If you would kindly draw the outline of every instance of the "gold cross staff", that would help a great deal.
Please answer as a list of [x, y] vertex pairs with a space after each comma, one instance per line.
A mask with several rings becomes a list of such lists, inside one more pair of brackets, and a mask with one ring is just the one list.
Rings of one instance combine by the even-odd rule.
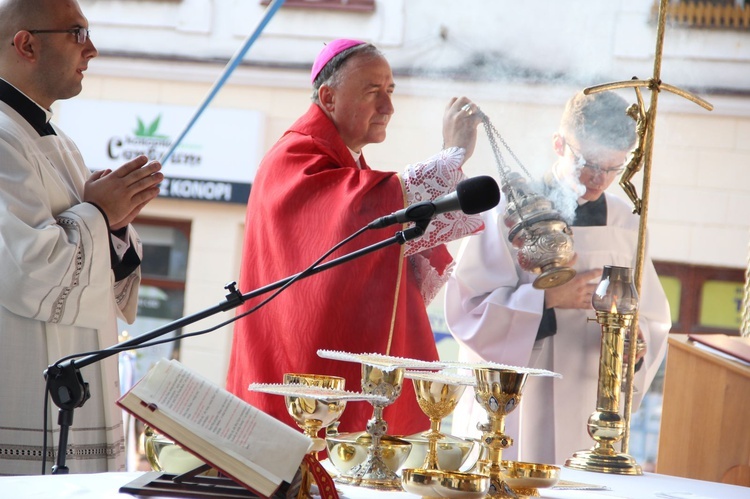
[[[666, 22], [668, 0], [661, 0], [659, 6], [657, 36], [653, 76], [645, 80], [634, 78], [630, 80], [607, 83], [586, 88], [583, 92], [587, 94], [625, 88], [634, 88], [639, 102], [628, 108], [627, 113], [636, 121], [637, 143], [635, 149], [631, 152], [627, 166], [620, 180], [620, 184], [634, 204], [634, 213], [640, 215], [639, 231], [634, 282], [640, 296], [645, 250], [645, 237], [647, 221], [656, 112], [659, 93], [664, 90], [694, 102], [709, 111], [713, 110], [713, 105], [689, 92], [662, 82], [660, 76], [664, 34]], [[635, 362], [628, 362], [625, 383], [625, 397], [624, 412], [625, 432], [622, 440], [621, 451], [627, 454], [630, 434], [630, 419], [632, 407], [634, 374]], [[629, 341], [628, 359], [636, 359], [638, 313], [637, 311], [628, 333]], [[643, 167], [642, 199], [638, 198], [637, 194], [630, 180], [640, 169], [642, 161]], [[648, 109], [645, 108], [641, 92], [641, 86], [651, 90], [651, 101]]]

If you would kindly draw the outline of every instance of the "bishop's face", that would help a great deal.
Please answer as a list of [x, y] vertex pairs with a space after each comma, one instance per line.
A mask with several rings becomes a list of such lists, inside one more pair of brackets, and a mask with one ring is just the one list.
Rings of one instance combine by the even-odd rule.
[[343, 64], [339, 78], [339, 83], [330, 88], [330, 94], [323, 98], [321, 102], [334, 123], [345, 144], [355, 152], [360, 152], [362, 147], [370, 143], [380, 143], [386, 139], [386, 128], [394, 111], [391, 99], [395, 86], [390, 66], [382, 56], [372, 55], [354, 55]]

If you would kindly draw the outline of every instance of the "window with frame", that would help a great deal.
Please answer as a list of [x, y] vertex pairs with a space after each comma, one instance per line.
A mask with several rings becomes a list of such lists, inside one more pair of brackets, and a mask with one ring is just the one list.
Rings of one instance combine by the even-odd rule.
[[[667, 22], [674, 25], [690, 28], [704, 28], [727, 30], [737, 30], [750, 31], [750, 0], [677, 0], [668, 3], [666, 9]], [[654, 22], [658, 19], [660, 0], [653, 0], [651, 15]]]
[[671, 333], [685, 334], [692, 333], [721, 333], [731, 335], [739, 335], [744, 291], [745, 269], [684, 264], [671, 262], [655, 262], [654, 264], [669, 301], [672, 315], [672, 324]]
[[[286, 0], [281, 8], [289, 7], [290, 8], [310, 8], [334, 10], [366, 12], [370, 12], [375, 10], [375, 0]], [[267, 5], [271, 3], [271, 0], [261, 0], [261, 5]]]

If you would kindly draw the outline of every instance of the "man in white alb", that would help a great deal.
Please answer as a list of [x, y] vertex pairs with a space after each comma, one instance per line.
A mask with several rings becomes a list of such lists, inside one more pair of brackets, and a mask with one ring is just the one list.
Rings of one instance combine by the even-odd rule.
[[[88, 24], [76, 0], [0, 0], [0, 276], [0, 475], [42, 474], [44, 380], [42, 374], [48, 365], [66, 355], [105, 348], [117, 343], [117, 316], [131, 323], [135, 318], [140, 277], [140, 241], [130, 223], [146, 204], [157, 196], [161, 165], [142, 156], [113, 171], [89, 172], [75, 144], [50, 121], [53, 102], [80, 94], [84, 72], [97, 51], [89, 37]], [[116, 356], [82, 369], [82, 376], [90, 385], [91, 399], [75, 412], [67, 448], [66, 464], [73, 473], [124, 470], [123, 414], [114, 404], [119, 393]], [[47, 469], [55, 463], [58, 441], [57, 408], [51, 403], [47, 415], [48, 444]], [[96, 116], [80, 116], [96, 127]]]
[[[446, 287], [446, 319], [452, 333], [462, 345], [462, 360], [486, 360], [512, 365], [546, 369], [562, 374], [563, 378], [531, 377], [526, 384], [520, 406], [507, 420], [507, 432], [516, 441], [503, 458], [560, 465], [576, 451], [591, 448], [595, 442], [587, 434], [587, 419], [596, 406], [601, 327], [586, 319], [595, 317], [590, 298], [605, 264], [635, 268], [639, 221], [624, 200], [605, 191], [623, 170], [636, 139], [635, 122], [625, 113], [629, 103], [612, 91], [588, 95], [578, 93], [568, 101], [558, 130], [552, 138], [557, 161], [544, 177], [542, 189], [548, 196], [554, 192], [559, 211], [571, 214], [577, 274], [569, 283], [548, 290], [535, 289], [531, 284], [537, 276], [521, 269], [508, 238], [508, 229], [502, 220], [508, 201], [503, 197], [497, 208], [482, 215], [487, 228], [483, 234], [466, 239], [460, 251], [455, 271]], [[637, 364], [635, 409], [654, 377], [665, 354], [667, 334], [671, 326], [669, 306], [651, 261], [646, 257], [640, 304], [639, 330], [648, 348]], [[487, 418], [469, 396], [465, 395], [461, 405], [454, 413], [454, 433], [477, 433], [474, 424]]]

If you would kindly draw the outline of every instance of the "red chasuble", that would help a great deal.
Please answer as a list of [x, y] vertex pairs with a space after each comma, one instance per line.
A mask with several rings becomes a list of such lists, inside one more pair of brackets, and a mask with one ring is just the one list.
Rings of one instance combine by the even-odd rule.
[[[318, 358], [318, 348], [356, 353], [376, 353], [426, 360], [439, 359], [422, 297], [408, 260], [403, 258], [403, 247], [396, 244], [296, 282], [264, 307], [236, 323], [226, 388], [255, 406], [296, 428], [281, 396], [248, 391], [250, 382], [280, 383], [285, 372], [345, 376], [347, 390], [361, 392], [361, 364]], [[314, 103], [271, 149], [261, 163], [249, 198], [239, 290], [246, 293], [304, 270], [331, 247], [375, 219], [405, 207], [405, 197], [400, 178], [395, 173], [370, 170], [361, 157], [359, 169], [332, 122]], [[391, 435], [405, 435], [428, 429], [429, 422], [418, 407], [411, 380], [405, 380], [401, 397], [384, 411]], [[362, 431], [372, 414], [372, 406], [366, 402], [350, 402], [341, 418], [340, 431]], [[367, 231], [335, 253], [331, 259], [392, 237], [400, 226]], [[430, 260], [441, 273], [452, 259], [443, 245], [430, 250]], [[265, 295], [243, 305], [239, 314], [260, 301]]]

